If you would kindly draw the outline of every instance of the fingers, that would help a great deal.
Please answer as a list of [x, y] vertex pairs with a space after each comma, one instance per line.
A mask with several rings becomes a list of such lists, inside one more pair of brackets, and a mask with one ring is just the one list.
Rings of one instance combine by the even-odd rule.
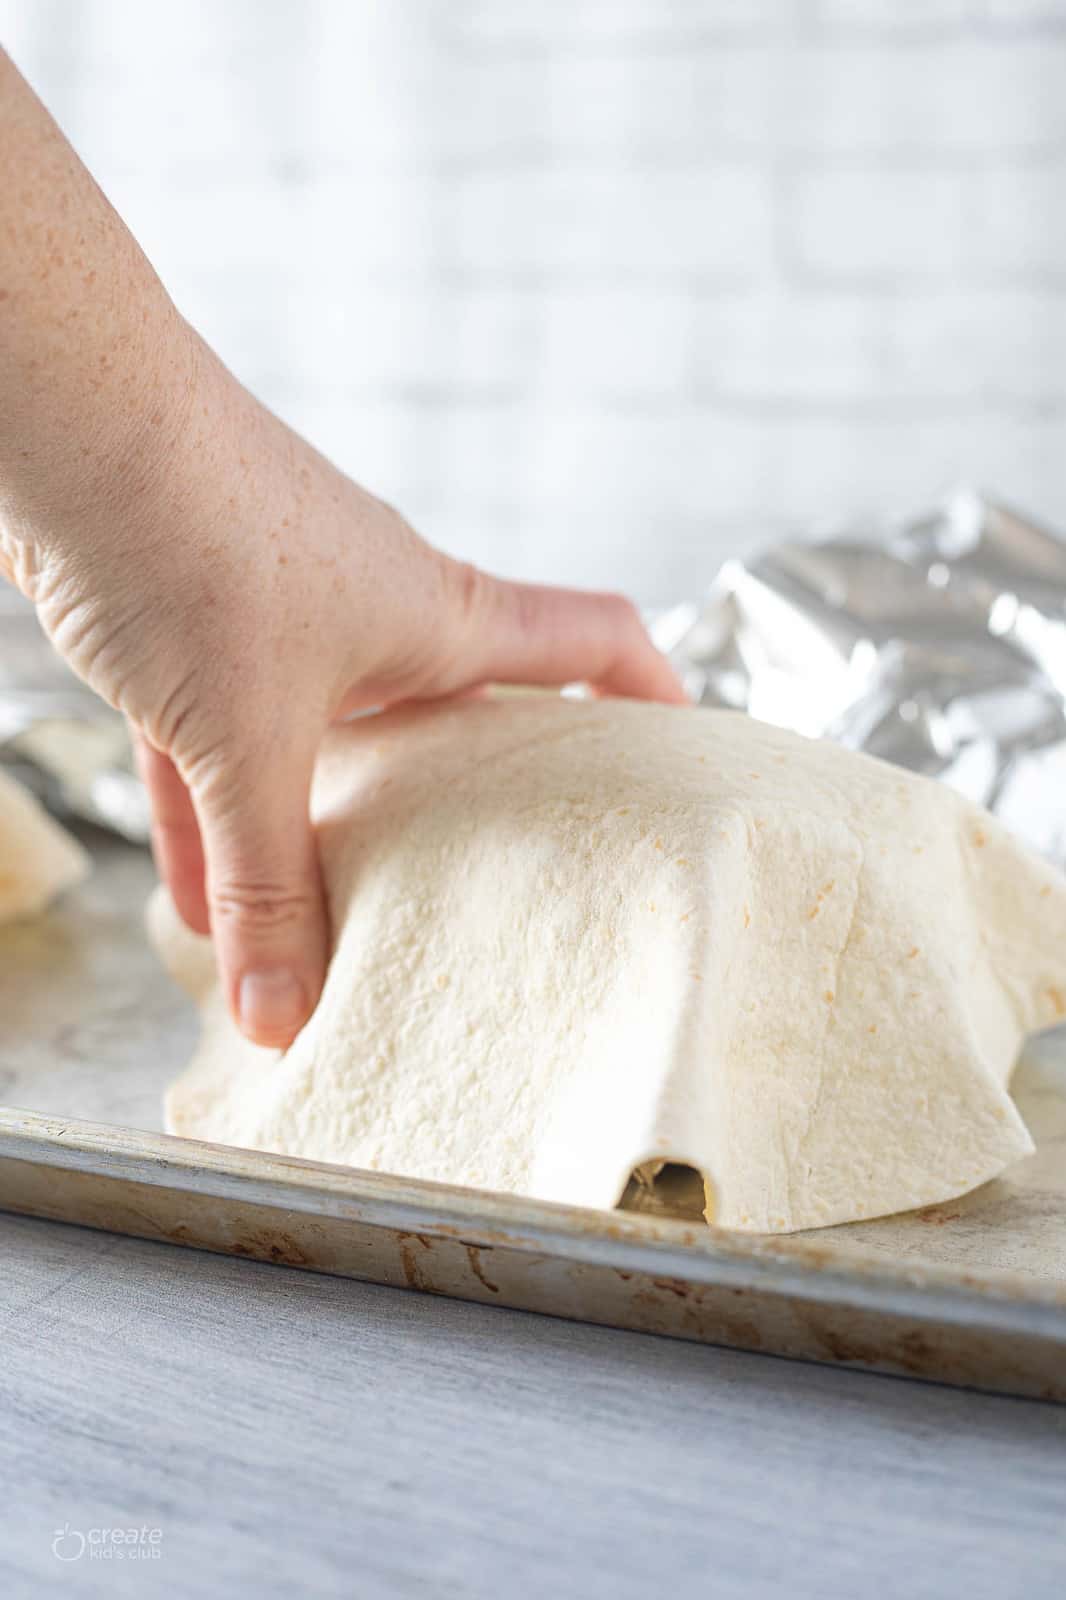
[[688, 699], [670, 664], [652, 643], [632, 602], [620, 596], [505, 582], [462, 568], [471, 649], [476, 659], [469, 678], [549, 686], [576, 681], [587, 682], [605, 694], [685, 705]]
[[189, 792], [171, 759], [157, 750], [135, 729], [130, 729], [137, 767], [148, 794], [152, 817], [152, 849], [159, 875], [167, 885], [182, 920], [195, 932], [206, 936], [210, 929], [205, 887], [205, 868], [199, 826]]
[[309, 812], [313, 749], [279, 753], [268, 744], [249, 755], [227, 755], [214, 770], [196, 769], [192, 776], [192, 791], [204, 845], [208, 909], [224, 992], [242, 1031], [258, 1044], [286, 1048], [311, 1014], [319, 998], [327, 963], [328, 927], [321, 876]]
[[282, 771], [262, 770], [261, 760], [231, 758], [224, 772], [200, 776], [196, 801], [171, 758], [156, 750], [137, 730], [131, 730], [138, 770], [148, 792], [152, 814], [152, 846], [157, 866], [185, 923], [197, 933], [214, 935], [220, 974], [229, 1005], [244, 1033], [259, 1044], [282, 1048], [288, 1045], [309, 1017], [320, 994], [327, 957], [327, 925], [318, 861], [308, 813], [313, 751], [300, 760], [278, 764]]

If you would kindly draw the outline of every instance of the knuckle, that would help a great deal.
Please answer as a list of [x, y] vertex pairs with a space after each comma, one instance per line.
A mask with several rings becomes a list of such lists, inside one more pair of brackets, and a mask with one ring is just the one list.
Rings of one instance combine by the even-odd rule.
[[455, 601], [461, 618], [465, 623], [476, 624], [486, 611], [491, 585], [488, 576], [470, 562], [454, 563], [452, 576]]
[[225, 737], [201, 737], [191, 742], [188, 750], [174, 751], [174, 758], [185, 784], [205, 802], [227, 797], [227, 790], [238, 785], [242, 763], [233, 741]]
[[226, 880], [212, 885], [210, 894], [213, 923], [235, 925], [268, 933], [281, 933], [302, 927], [314, 914], [315, 905], [312, 895], [306, 890], [265, 880]]
[[609, 593], [604, 598], [611, 619], [619, 628], [630, 632], [643, 631], [643, 624], [639, 610], [631, 598], [623, 594]]
[[463, 686], [475, 673], [485, 647], [498, 627], [499, 584], [472, 564], [446, 559], [439, 569], [439, 601], [433, 608], [433, 619], [422, 638], [420, 679], [432, 682], [437, 692]]
[[157, 749], [178, 754], [194, 735], [200, 696], [197, 671], [192, 667], [163, 698], [158, 710], [144, 722], [145, 731]]
[[541, 592], [532, 586], [523, 584], [512, 585], [508, 591], [511, 613], [511, 620], [519, 635], [535, 639], [547, 619], [550, 623]]

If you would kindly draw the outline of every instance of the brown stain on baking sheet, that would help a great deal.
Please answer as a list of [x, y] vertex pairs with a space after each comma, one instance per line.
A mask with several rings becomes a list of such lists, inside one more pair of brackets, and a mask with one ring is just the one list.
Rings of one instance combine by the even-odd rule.
[[666, 1277], [657, 1277], [651, 1280], [655, 1288], [673, 1295], [682, 1300], [687, 1300], [695, 1287], [682, 1279]]
[[296, 1267], [307, 1267], [313, 1265], [312, 1259], [296, 1241], [284, 1233], [266, 1229], [251, 1231], [233, 1240], [230, 1248], [234, 1254]]
[[875, 1338], [865, 1337], [858, 1331], [836, 1325], [831, 1314], [824, 1317], [812, 1305], [805, 1305], [800, 1319], [815, 1342], [814, 1358], [878, 1370], [893, 1369], [917, 1377], [935, 1375], [938, 1369], [945, 1333], [932, 1330], [928, 1332], [915, 1328], [901, 1330], [894, 1335], [882, 1335]]
[[[409, 1288], [425, 1292], [438, 1293], [443, 1291], [427, 1280], [425, 1271], [426, 1257], [432, 1254], [435, 1241], [433, 1237], [418, 1233], [398, 1232], [396, 1238], [405, 1284]], [[495, 1295], [501, 1293], [499, 1285], [493, 1282], [484, 1269], [482, 1257], [486, 1250], [491, 1256], [491, 1248], [459, 1238], [457, 1242], [465, 1251], [472, 1274], [485, 1289]]]
[[639, 1275], [628, 1303], [639, 1313], [641, 1331], [693, 1338], [726, 1346], [757, 1351], [766, 1348], [765, 1337], [754, 1316], [749, 1313], [749, 1292], [743, 1289], [719, 1290], [715, 1286], [692, 1283], [673, 1277], [647, 1277]]
[[[317, 1262], [295, 1239], [283, 1231], [266, 1227], [258, 1229], [241, 1228], [221, 1246], [226, 1252], [243, 1258], [253, 1259], [291, 1267], [317, 1269]], [[202, 1230], [183, 1222], [170, 1223], [127, 1203], [120, 1208], [141, 1226], [131, 1230], [143, 1237], [158, 1239], [181, 1246], [196, 1248], [205, 1248]], [[218, 1248], [211, 1243], [207, 1248]]]
[[495, 1295], [500, 1292], [499, 1286], [491, 1281], [486, 1274], [481, 1263], [482, 1250], [479, 1246], [471, 1244], [464, 1244], [467, 1256], [472, 1272], [482, 1285]]
[[[499, 1245], [520, 1250], [539, 1250], [539, 1241], [529, 1235], [488, 1227], [478, 1227], [478, 1248]], [[441, 1223], [435, 1225], [435, 1237], [450, 1241], [455, 1239], [464, 1244], [471, 1242], [464, 1236], [474, 1229], [468, 1221], [464, 1227]]]
[[423, 1276], [419, 1259], [415, 1249], [416, 1242], [426, 1254], [432, 1250], [432, 1240], [425, 1235], [399, 1232], [396, 1237], [404, 1279], [407, 1287], [432, 1293], [432, 1286], [426, 1282]]
[[917, 1377], [929, 1370], [936, 1358], [936, 1341], [917, 1328], [910, 1328], [887, 1344], [871, 1339], [864, 1339], [854, 1333], [824, 1324], [819, 1327], [814, 1318], [808, 1318], [808, 1327], [818, 1343], [834, 1362], [846, 1362], [850, 1365], [884, 1366], [885, 1360]]

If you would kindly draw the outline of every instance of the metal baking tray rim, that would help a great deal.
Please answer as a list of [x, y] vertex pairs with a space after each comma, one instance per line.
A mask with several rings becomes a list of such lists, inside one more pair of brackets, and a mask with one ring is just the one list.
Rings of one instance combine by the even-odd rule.
[[1066, 1288], [1024, 1274], [992, 1268], [966, 1274], [925, 1262], [904, 1268], [867, 1247], [840, 1249], [838, 1228], [831, 1253], [816, 1235], [762, 1236], [732, 1234], [688, 1222], [619, 1211], [607, 1212], [458, 1187], [13, 1108], [0, 1108], [0, 1161], [23, 1162], [200, 1196], [428, 1237], [676, 1279], [687, 1284], [744, 1290], [878, 1312], [890, 1293], [894, 1310], [917, 1319], [1066, 1341]]

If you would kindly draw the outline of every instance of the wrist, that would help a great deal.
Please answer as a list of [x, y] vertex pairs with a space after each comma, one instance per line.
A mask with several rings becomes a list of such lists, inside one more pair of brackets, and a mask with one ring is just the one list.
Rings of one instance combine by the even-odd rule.
[[131, 307], [128, 333], [103, 343], [89, 339], [79, 346], [75, 361], [63, 371], [50, 373], [46, 391], [31, 395], [29, 405], [0, 450], [0, 539], [17, 583], [31, 596], [33, 573], [46, 566], [63, 568], [82, 562], [124, 530], [139, 523], [187, 429], [202, 378], [202, 346], [157, 284], [158, 296]]

